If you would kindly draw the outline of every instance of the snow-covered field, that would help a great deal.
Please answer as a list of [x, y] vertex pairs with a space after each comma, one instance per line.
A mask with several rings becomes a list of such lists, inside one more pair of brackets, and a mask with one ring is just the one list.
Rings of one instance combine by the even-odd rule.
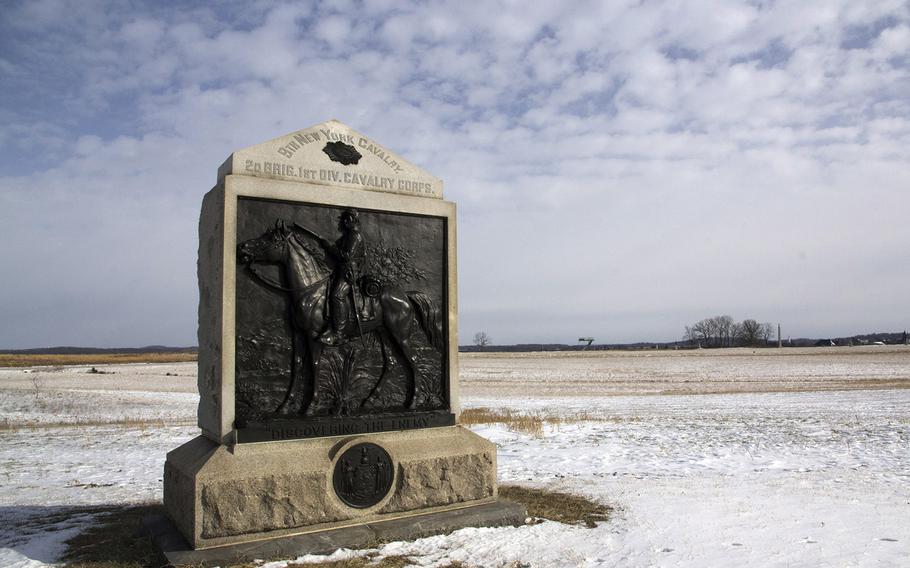
[[[592, 530], [549, 522], [516, 528], [459, 530], [451, 535], [385, 545], [380, 555], [406, 554], [423, 566], [458, 561], [477, 566], [508, 565], [516, 560], [534, 566], [910, 566], [910, 347], [895, 348], [788, 350], [623, 353], [521, 356], [486, 354], [462, 357], [462, 405], [586, 419], [547, 425], [540, 437], [513, 431], [500, 424], [474, 426], [474, 430], [498, 444], [500, 481], [579, 493], [616, 507], [613, 517]], [[48, 370], [0, 369], [0, 566], [41, 566], [58, 558], [63, 542], [97, 517], [79, 506], [144, 502], [161, 498], [161, 472], [165, 453], [195, 435], [195, 364], [189, 364], [104, 366], [109, 375], [87, 374], [87, 366]]]
[[507, 398], [530, 392], [534, 396], [561, 396], [566, 394], [567, 384], [578, 396], [598, 396], [624, 394], [686, 394], [904, 388], [910, 378], [910, 346], [868, 346], [858, 347], [763, 349], [740, 348], [719, 350], [568, 352], [492, 354], [462, 354], [460, 364], [464, 392], [470, 395], [495, 395]]

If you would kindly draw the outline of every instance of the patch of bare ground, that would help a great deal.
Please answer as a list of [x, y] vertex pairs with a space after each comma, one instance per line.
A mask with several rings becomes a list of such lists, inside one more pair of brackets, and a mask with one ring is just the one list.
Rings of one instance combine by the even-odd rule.
[[529, 516], [533, 519], [546, 519], [567, 524], [580, 525], [590, 528], [594, 528], [597, 522], [607, 521], [612, 507], [600, 504], [578, 495], [540, 489], [535, 489], [510, 485], [501, 485], [499, 489], [499, 494], [502, 498], [525, 505]]
[[[359, 557], [343, 560], [320, 563], [296, 564], [288, 564], [288, 568], [404, 568], [410, 566], [420, 566], [415, 561], [408, 557], [404, 556], [391, 556], [378, 558], [369, 555], [365, 557]], [[440, 566], [440, 568], [474, 568], [474, 566], [457, 561]], [[505, 568], [524, 568], [528, 565], [516, 561], [515, 563], [503, 567]]]
[[863, 379], [833, 380], [829, 382], [817, 382], [804, 385], [796, 384], [790, 385], [778, 383], [762, 384], [753, 383], [735, 387], [712, 387], [708, 385], [702, 385], [697, 391], [669, 388], [653, 393], [624, 393], [631, 395], [637, 394], [682, 395], [724, 394], [759, 393], [814, 392], [833, 391], [874, 390], [910, 389], [910, 378], [898, 378], [896, 379]]
[[770, 347], [759, 348], [745, 347], [701, 349], [656, 349], [622, 350], [551, 351], [505, 352], [486, 351], [482, 352], [459, 352], [459, 359], [497, 359], [501, 358], [518, 359], [545, 359], [578, 358], [594, 359], [607, 358], [672, 357], [740, 357], [763, 356], [776, 357], [801, 356], [864, 355], [910, 354], [910, 345], [891, 345], [842, 346], [830, 347], [786, 347], [782, 348]]
[[118, 508], [99, 508], [100, 520], [66, 542], [66, 549], [63, 559], [66, 563], [67, 568], [157, 568], [168, 565], [163, 555], [157, 550], [152, 541], [141, 525], [141, 519], [149, 514], [163, 514], [163, 506], [155, 504], [148, 504]]
[[145, 420], [139, 419], [81, 420], [65, 422], [14, 422], [5, 418], [0, 418], [0, 431], [15, 432], [24, 430], [37, 431], [42, 429], [76, 427], [97, 426], [119, 426], [136, 428], [143, 430], [150, 428], [160, 428], [176, 426], [191, 426], [197, 423], [192, 420], [172, 420], [166, 421], [159, 419], [153, 419]]
[[288, 568], [378, 568], [401, 568], [414, 565], [413, 561], [410, 557], [396, 555], [378, 558], [376, 554], [367, 554], [369, 555], [345, 559], [325, 562], [301, 564], [297, 563], [289, 563]]
[[197, 352], [165, 352], [163, 353], [135, 353], [113, 354], [106, 353], [96, 354], [0, 354], [0, 367], [10, 367], [17, 368], [26, 367], [80, 365], [145, 363], [168, 363], [197, 361]]
[[514, 431], [526, 433], [535, 436], [543, 436], [543, 425], [548, 424], [553, 425], [568, 424], [601, 419], [585, 412], [579, 412], [571, 414], [563, 414], [516, 412], [509, 409], [493, 409], [485, 407], [464, 409], [459, 419], [463, 425], [470, 425], [500, 423]]

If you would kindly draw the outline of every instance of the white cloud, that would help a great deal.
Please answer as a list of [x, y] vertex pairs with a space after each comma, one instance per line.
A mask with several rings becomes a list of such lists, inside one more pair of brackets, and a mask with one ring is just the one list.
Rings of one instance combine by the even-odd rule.
[[350, 32], [350, 24], [348, 20], [340, 16], [331, 16], [320, 19], [316, 27], [316, 36], [327, 42], [333, 47], [337, 47], [346, 41]]
[[892, 57], [901, 57], [906, 58], [910, 49], [910, 28], [906, 25], [901, 25], [883, 30], [875, 42], [875, 55], [880, 58], [884, 59]]
[[158, 46], [159, 41], [163, 38], [165, 32], [165, 28], [162, 22], [146, 18], [141, 18], [132, 21], [123, 26], [119, 31], [122, 40], [130, 44], [136, 48], [149, 52]]

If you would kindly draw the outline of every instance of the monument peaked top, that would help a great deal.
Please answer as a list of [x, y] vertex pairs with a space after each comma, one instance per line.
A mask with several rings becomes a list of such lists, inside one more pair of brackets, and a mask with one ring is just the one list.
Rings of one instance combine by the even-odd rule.
[[441, 180], [339, 121], [334, 119], [233, 152], [217, 171], [219, 184], [228, 175], [240, 175], [400, 194], [441, 199], [443, 187]]

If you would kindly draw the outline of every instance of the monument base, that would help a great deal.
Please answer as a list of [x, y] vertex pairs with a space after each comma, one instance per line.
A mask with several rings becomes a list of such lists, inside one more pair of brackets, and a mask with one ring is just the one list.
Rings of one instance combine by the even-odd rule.
[[479, 505], [469, 506], [453, 510], [422, 514], [324, 531], [313, 532], [278, 538], [223, 546], [200, 550], [192, 550], [170, 519], [163, 515], [152, 516], [142, 520], [154, 543], [171, 565], [213, 566], [246, 563], [257, 559], [294, 558], [306, 554], [329, 554], [339, 548], [359, 549], [374, 546], [378, 543], [413, 539], [451, 532], [466, 527], [518, 526], [524, 523], [526, 511], [522, 505], [501, 500]]
[[[406, 518], [496, 502], [496, 445], [460, 426], [452, 426], [347, 437], [320, 438], [280, 442], [220, 445], [201, 435], [167, 454], [164, 475], [164, 504], [169, 516], [192, 549], [203, 549], [343, 528], [353, 529], [386, 521]], [[364, 446], [381, 447], [388, 459], [380, 465], [372, 453], [363, 450], [361, 461], [341, 456], [361, 455], [356, 449]]]

